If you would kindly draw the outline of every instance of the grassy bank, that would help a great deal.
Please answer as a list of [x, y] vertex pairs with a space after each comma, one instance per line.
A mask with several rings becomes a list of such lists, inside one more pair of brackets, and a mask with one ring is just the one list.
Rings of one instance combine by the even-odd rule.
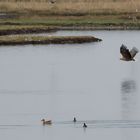
[[56, 2], [52, 4], [49, 0], [0, 0], [0, 13], [1, 11], [0, 18], [0, 30], [13, 30], [11, 29], [19, 30], [23, 30], [27, 32], [27, 30], [33, 30], [33, 27], [35, 30], [42, 29], [47, 30], [48, 26], [51, 27], [55, 28], [55, 26], [59, 27], [92, 27], [110, 27], [114, 29], [116, 27], [120, 27], [120, 26], [125, 29], [128, 29], [125, 27], [131, 27], [135, 29], [137, 26], [137, 30], [140, 26], [140, 11], [139, 13], [140, 5], [140, 1], [138, 0], [56, 0]]
[[0, 39], [0, 45], [19, 45], [36, 44], [67, 44], [80, 43], [93, 42], [97, 42], [102, 40], [97, 38], [96, 38], [92, 36], [30, 36], [24, 35], [26, 36], [21, 35], [21, 36], [19, 35], [17, 36], [1, 36]]
[[140, 29], [140, 21], [138, 15], [136, 20], [132, 18], [134, 17], [127, 14], [122, 14], [120, 15], [100, 15], [88, 16], [90, 15], [84, 16], [35, 16], [23, 15], [25, 16], [19, 15], [18, 19], [17, 17], [13, 18], [0, 19], [0, 35], [17, 34], [36, 33], [46, 32], [55, 31], [59, 29], [111, 29]]

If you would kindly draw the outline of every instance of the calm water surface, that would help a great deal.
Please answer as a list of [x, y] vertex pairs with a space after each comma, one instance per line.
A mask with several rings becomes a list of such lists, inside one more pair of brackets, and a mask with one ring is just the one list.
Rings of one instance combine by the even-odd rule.
[[[122, 43], [126, 45], [130, 48], [135, 45], [140, 51], [140, 32], [138, 31], [60, 31], [48, 35], [93, 35], [104, 40], [102, 42], [82, 44], [66, 45], [48, 45], [44, 46], [38, 45], [34, 46], [0, 47], [0, 139], [5, 140], [14, 140], [18, 139], [23, 140], [83, 140], [136, 140], [140, 139], [140, 94], [139, 90], [140, 84], [139, 74], [140, 70], [140, 54], [136, 56], [136, 62], [124, 62], [119, 60], [120, 56], [119, 49]], [[43, 118], [52, 119], [53, 123], [51, 126], [42, 126], [40, 120]], [[74, 116], [78, 119], [75, 125], [72, 121]], [[85, 130], [82, 126], [85, 121], [88, 126]]]

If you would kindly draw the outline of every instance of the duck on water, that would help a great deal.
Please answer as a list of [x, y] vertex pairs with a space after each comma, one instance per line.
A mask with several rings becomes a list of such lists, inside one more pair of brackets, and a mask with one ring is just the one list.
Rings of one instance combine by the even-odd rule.
[[86, 123], [84, 123], [83, 126], [85, 129], [87, 127]]
[[52, 120], [47, 120], [43, 119], [41, 120], [44, 126], [45, 125], [51, 125], [52, 124]]

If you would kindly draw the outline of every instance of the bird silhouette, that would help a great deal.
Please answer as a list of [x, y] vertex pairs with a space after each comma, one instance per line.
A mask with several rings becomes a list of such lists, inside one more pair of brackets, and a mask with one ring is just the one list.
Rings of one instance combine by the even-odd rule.
[[121, 60], [128, 61], [135, 61], [134, 56], [135, 58], [135, 55], [140, 51], [135, 47], [133, 47], [129, 52], [129, 48], [128, 50], [127, 48], [123, 43], [120, 48], [120, 52], [122, 56], [123, 57], [119, 59]]
[[83, 126], [85, 129], [87, 127], [86, 123], [84, 123]]
[[77, 121], [75, 117], [74, 116], [73, 122], [76, 122]]

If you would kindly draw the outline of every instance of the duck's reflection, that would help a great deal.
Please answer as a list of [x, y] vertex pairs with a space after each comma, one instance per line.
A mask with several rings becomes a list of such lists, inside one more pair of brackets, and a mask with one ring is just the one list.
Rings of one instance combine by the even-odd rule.
[[134, 80], [128, 79], [130, 80], [124, 80], [121, 84], [121, 91], [122, 97], [121, 95], [122, 101], [122, 119], [133, 119], [132, 115], [134, 114], [136, 104], [137, 96], [136, 94], [137, 88], [136, 82]]

